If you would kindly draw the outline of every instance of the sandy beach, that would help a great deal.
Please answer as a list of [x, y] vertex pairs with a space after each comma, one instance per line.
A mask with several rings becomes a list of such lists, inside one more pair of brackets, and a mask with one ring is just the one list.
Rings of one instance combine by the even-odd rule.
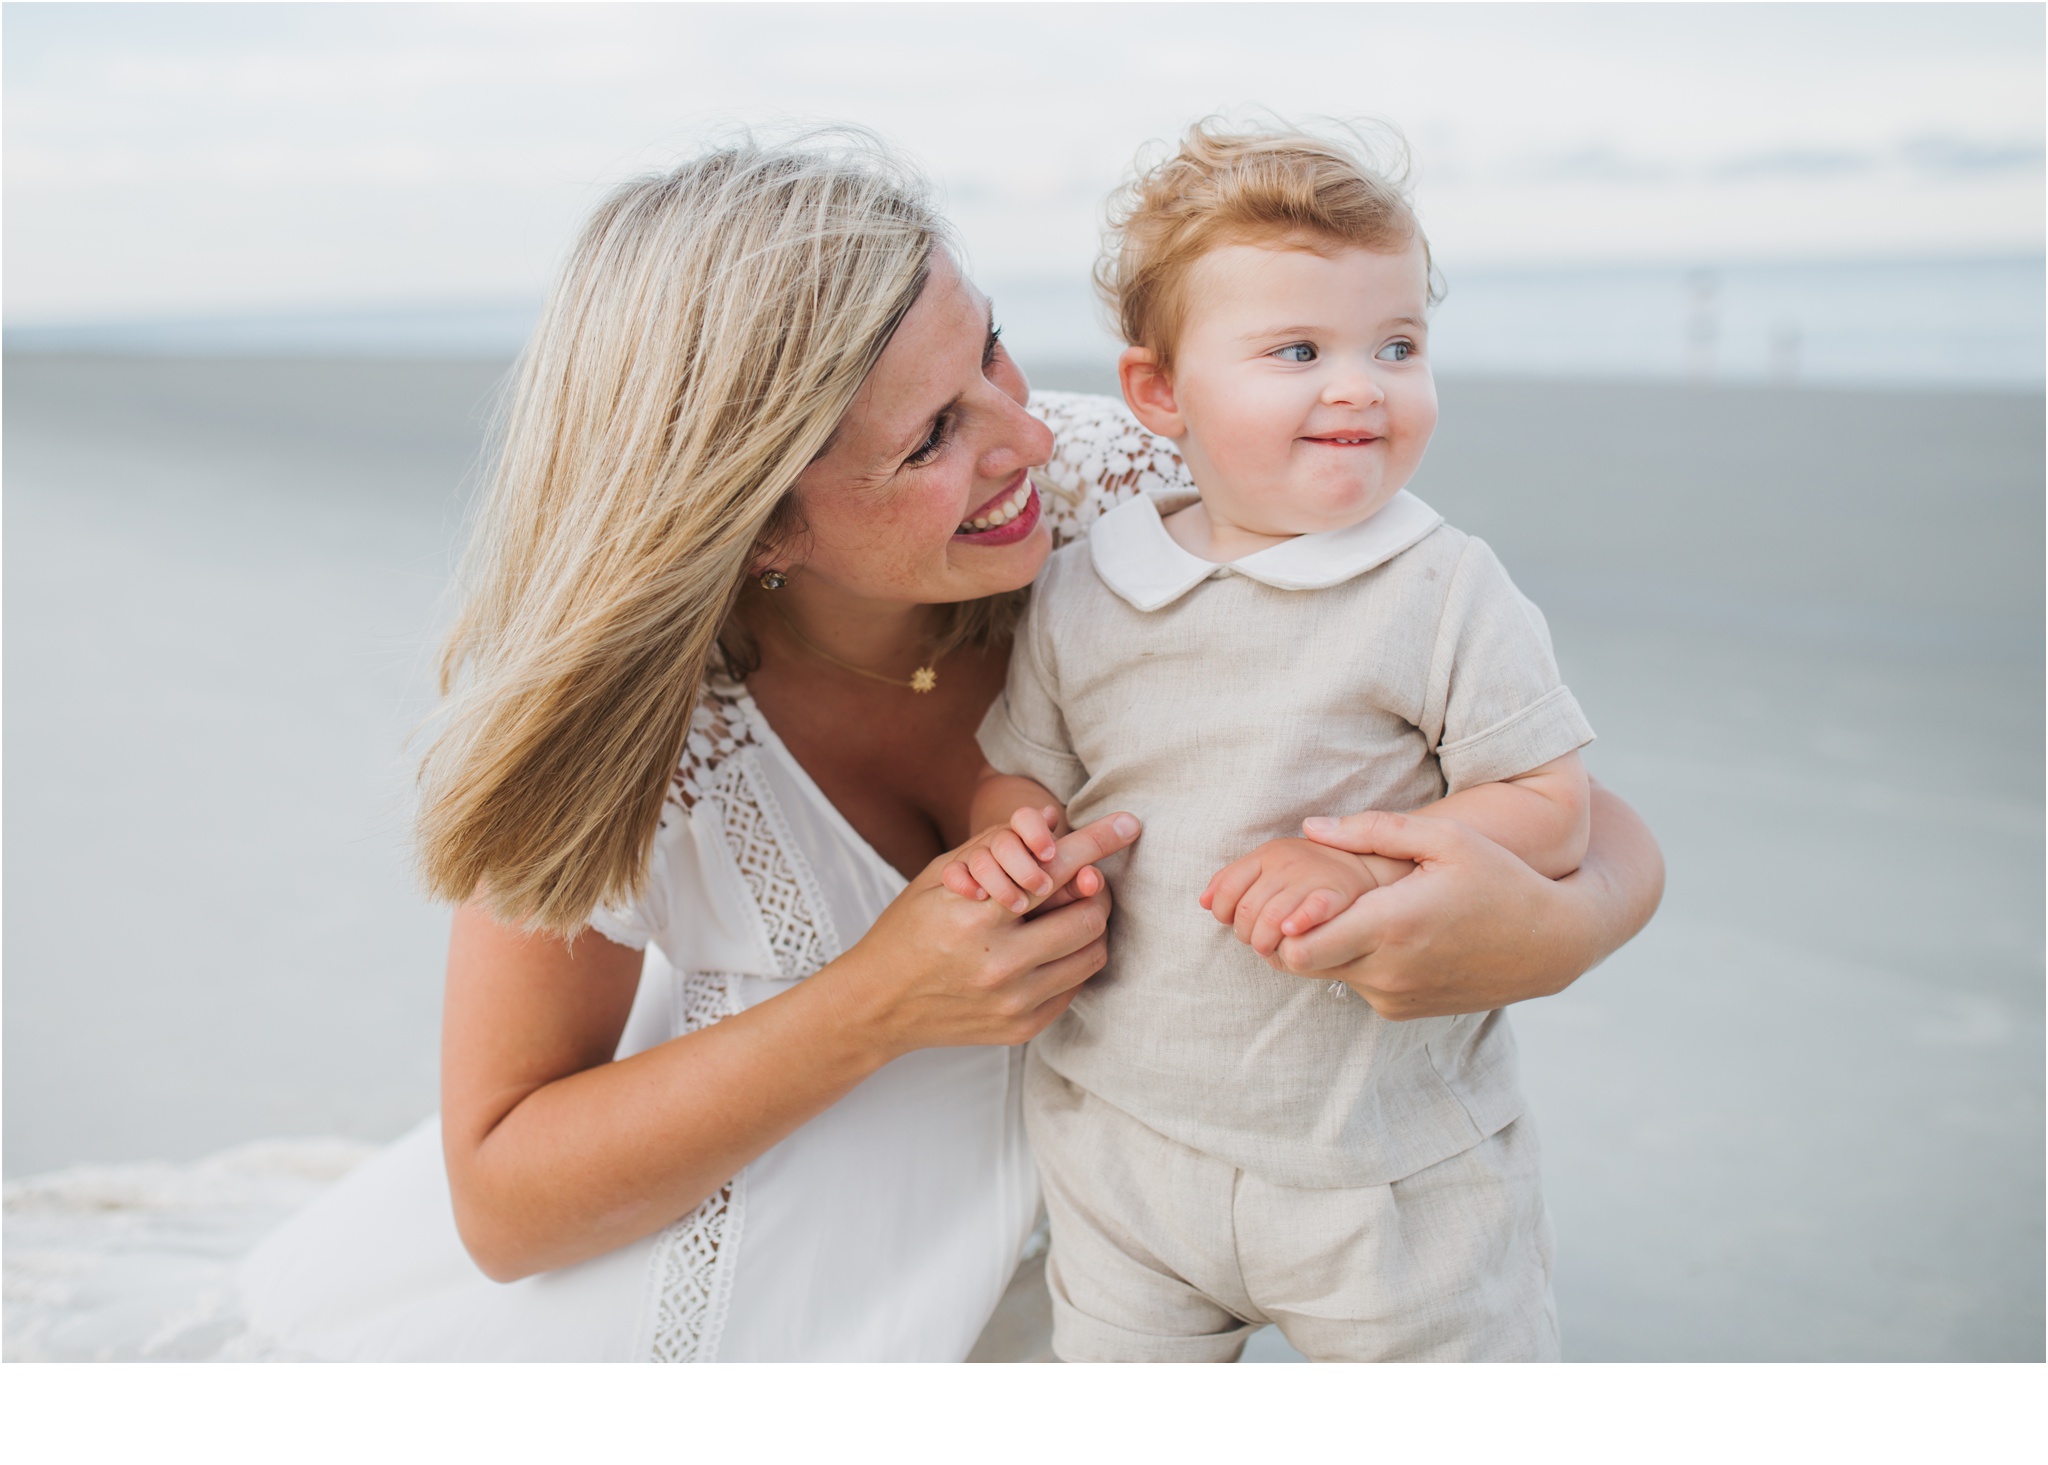
[[[1625, 1360], [2040, 1360], [2043, 1347], [2043, 405], [2038, 393], [1860, 392], [1465, 378], [1442, 381], [1443, 422], [1414, 491], [1492, 545], [1550, 619], [1564, 672], [1600, 735], [1588, 762], [1651, 820], [1670, 860], [1670, 894], [1649, 932], [1563, 996], [1515, 1012], [1559, 1241], [1558, 1293], [1568, 1358]], [[12, 1184], [77, 1165], [190, 1161], [260, 1139], [388, 1140], [432, 1110], [444, 915], [416, 898], [404, 858], [405, 738], [430, 703], [431, 647], [499, 362], [194, 361], [14, 355], [5, 361], [7, 755], [5, 1131], [9, 1248], [59, 1245], [62, 1186]], [[1052, 368], [1039, 386], [1102, 389], [1103, 372]]]

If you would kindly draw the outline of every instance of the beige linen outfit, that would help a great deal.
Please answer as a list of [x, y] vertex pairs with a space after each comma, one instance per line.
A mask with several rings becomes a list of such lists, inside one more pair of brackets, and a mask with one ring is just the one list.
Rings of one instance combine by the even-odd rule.
[[1405, 491], [1363, 524], [1294, 539], [1223, 566], [1199, 559], [1170, 538], [1150, 498], [1122, 503], [1049, 561], [1018, 632], [1007, 685], [979, 732], [993, 766], [1039, 780], [1066, 803], [1074, 824], [1123, 808], [1145, 820], [1144, 838], [1103, 866], [1116, 895], [1109, 965], [1031, 1048], [1025, 1106], [1053, 1222], [1054, 1350], [1067, 1359], [1234, 1358], [1251, 1326], [1271, 1319], [1311, 1357], [1555, 1357], [1547, 1232], [1507, 1021], [1500, 1012], [1392, 1024], [1347, 990], [1273, 971], [1195, 901], [1214, 872], [1312, 815], [1415, 807], [1453, 791], [1527, 771], [1589, 742], [1593, 733], [1557, 673], [1545, 624], [1488, 549]]

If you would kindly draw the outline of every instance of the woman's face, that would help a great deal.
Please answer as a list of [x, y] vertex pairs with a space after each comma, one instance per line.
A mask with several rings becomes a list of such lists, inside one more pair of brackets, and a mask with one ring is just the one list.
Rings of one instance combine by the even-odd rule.
[[796, 484], [803, 531], [770, 565], [846, 599], [906, 604], [954, 603], [1018, 588], [1032, 581], [1050, 551], [1050, 537], [1027, 469], [1046, 463], [1053, 447], [1050, 430], [1023, 409], [1029, 385], [994, 335], [989, 304], [942, 249], [936, 253], [928, 281], [848, 409], [824, 455], [806, 469]]

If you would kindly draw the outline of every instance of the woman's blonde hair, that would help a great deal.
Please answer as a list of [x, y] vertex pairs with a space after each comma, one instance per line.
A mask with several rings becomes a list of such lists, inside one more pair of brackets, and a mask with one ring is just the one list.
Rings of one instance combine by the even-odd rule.
[[1408, 194], [1407, 148], [1398, 131], [1385, 123], [1333, 124], [1327, 137], [1278, 122], [1238, 126], [1213, 116], [1192, 124], [1173, 152], [1148, 165], [1143, 161], [1109, 202], [1103, 252], [1094, 271], [1096, 285], [1127, 345], [1149, 348], [1169, 368], [1187, 310], [1186, 280], [1195, 262], [1214, 248], [1240, 243], [1285, 243], [1311, 249], [1348, 246], [1388, 252], [1421, 243], [1432, 305], [1441, 296], [1427, 244]]
[[[728, 662], [719, 642], [751, 563], [797, 530], [792, 487], [818, 455], [924, 284], [947, 234], [919, 179], [869, 135], [841, 129], [774, 147], [746, 140], [617, 188], [598, 208], [572, 249], [516, 373], [495, 471], [464, 567], [464, 601], [443, 653], [441, 722], [423, 762], [417, 836], [424, 881], [437, 899], [484, 899], [497, 919], [565, 935], [581, 929], [593, 908], [635, 894], [704, 677]], [[955, 616], [986, 633], [990, 616]]]

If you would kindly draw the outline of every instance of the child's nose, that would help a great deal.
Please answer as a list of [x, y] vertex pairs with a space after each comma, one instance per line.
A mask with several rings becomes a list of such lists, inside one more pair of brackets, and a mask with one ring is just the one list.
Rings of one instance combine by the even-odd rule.
[[1337, 367], [1326, 382], [1322, 399], [1327, 405], [1374, 406], [1380, 402], [1384, 395], [1376, 374], [1365, 364], [1347, 363]]

